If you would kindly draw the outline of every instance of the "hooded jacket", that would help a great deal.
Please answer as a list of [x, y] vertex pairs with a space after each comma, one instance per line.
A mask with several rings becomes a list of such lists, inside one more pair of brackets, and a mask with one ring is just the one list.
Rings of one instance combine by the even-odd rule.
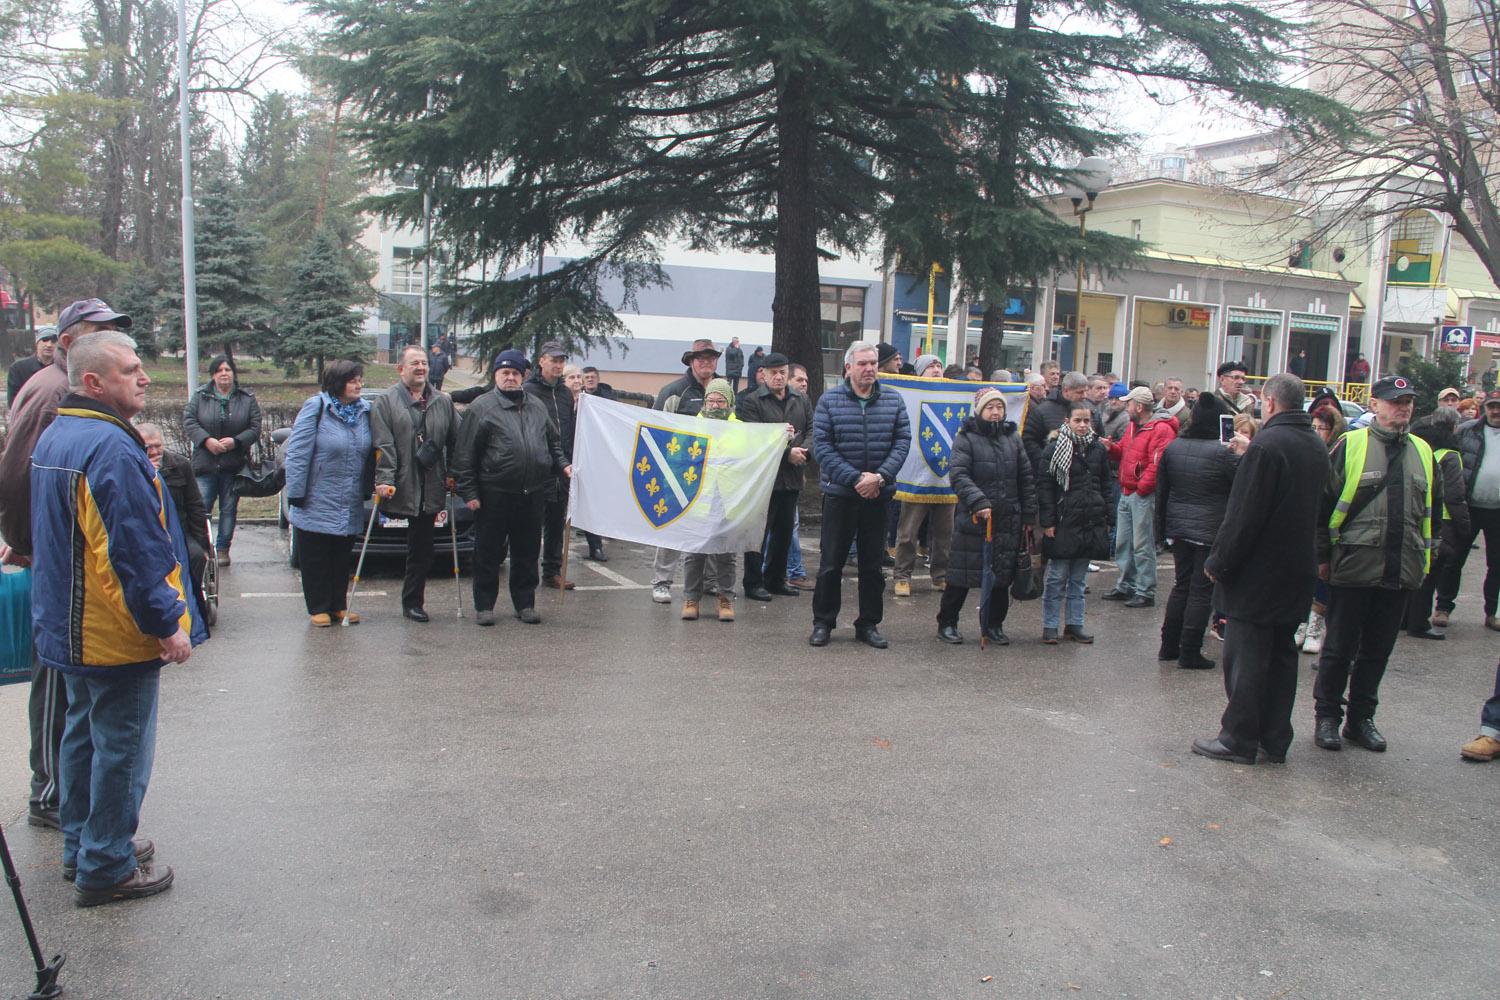
[[1119, 443], [1109, 443], [1109, 456], [1119, 462], [1119, 479], [1123, 495], [1149, 496], [1155, 491], [1157, 473], [1161, 455], [1176, 436], [1178, 427], [1177, 419], [1159, 410], [1143, 424], [1129, 423]]
[[68, 394], [59, 404], [56, 418], [38, 440], [32, 461], [31, 500], [35, 544], [33, 618], [37, 655], [43, 664], [69, 674], [106, 675], [161, 667], [160, 642], [183, 628], [196, 646], [208, 635], [190, 599], [189, 553], [175, 507], [134, 428], [108, 406], [84, 395]]

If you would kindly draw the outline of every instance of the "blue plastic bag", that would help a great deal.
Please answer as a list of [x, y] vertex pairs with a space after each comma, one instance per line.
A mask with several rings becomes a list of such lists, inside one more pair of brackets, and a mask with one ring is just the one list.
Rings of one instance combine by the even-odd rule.
[[17, 571], [12, 567], [6, 567], [0, 574], [0, 684], [27, 682], [31, 680], [33, 655], [32, 608], [32, 577], [30, 568]]

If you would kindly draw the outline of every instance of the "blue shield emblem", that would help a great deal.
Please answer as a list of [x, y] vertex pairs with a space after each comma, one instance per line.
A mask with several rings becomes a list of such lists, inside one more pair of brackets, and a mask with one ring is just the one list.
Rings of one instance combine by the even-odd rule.
[[948, 474], [953, 440], [969, 411], [969, 404], [946, 402], [922, 402], [920, 406], [918, 441], [923, 459], [935, 475], [945, 478]]
[[710, 437], [638, 423], [631, 472], [632, 492], [643, 515], [654, 528], [662, 528], [682, 515], [695, 501], [700, 493], [710, 442]]

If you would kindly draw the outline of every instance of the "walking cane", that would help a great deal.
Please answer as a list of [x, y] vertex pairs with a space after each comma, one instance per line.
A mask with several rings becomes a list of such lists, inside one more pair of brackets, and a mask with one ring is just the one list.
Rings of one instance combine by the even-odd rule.
[[457, 617], [460, 621], [464, 618], [459, 558], [457, 549], [456, 530], [456, 515], [457, 505], [451, 490], [448, 494], [450, 531], [452, 544], [453, 572], [456, 586], [457, 606]]
[[5, 839], [3, 829], [0, 829], [0, 859], [3, 863], [5, 878], [11, 889], [35, 965], [37, 989], [28, 995], [28, 1000], [52, 1000], [62, 996], [62, 989], [56, 981], [66, 957], [60, 953], [49, 963], [44, 962], [39, 944], [21, 887], [20, 881]]
[[378, 492], [374, 494], [371, 513], [367, 526], [353, 578], [353, 582], [346, 600], [345, 614], [341, 621], [341, 626], [347, 628], [350, 624], [350, 613], [354, 596], [361, 578], [362, 568], [374, 522], [378, 514], [378, 508], [381, 497]]
[[571, 517], [565, 519], [563, 535], [563, 547], [560, 574], [560, 581], [564, 584], [559, 591], [561, 605], [565, 600], [567, 575], [571, 538]]

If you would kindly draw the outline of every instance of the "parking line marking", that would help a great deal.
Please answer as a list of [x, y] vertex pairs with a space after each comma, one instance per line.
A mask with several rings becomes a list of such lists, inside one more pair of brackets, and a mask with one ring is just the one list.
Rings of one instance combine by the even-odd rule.
[[595, 572], [619, 585], [619, 589], [638, 589], [647, 586], [639, 584], [619, 573], [604, 567], [592, 561], [582, 561], [583, 565]]
[[[304, 596], [300, 590], [296, 592], [241, 592], [239, 596], [243, 598], [299, 598]], [[360, 591], [359, 594], [363, 596], [389, 596], [387, 591]]]

